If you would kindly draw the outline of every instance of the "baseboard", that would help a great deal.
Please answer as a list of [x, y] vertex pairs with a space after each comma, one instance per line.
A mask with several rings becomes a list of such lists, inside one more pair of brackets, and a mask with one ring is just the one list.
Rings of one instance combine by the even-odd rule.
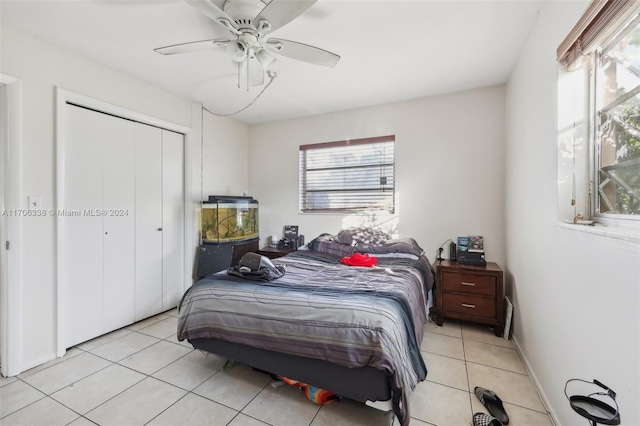
[[545, 408], [550, 417], [551, 420], [554, 425], [559, 425], [561, 424], [555, 413], [549, 400], [543, 390], [541, 385], [526, 356], [525, 356], [519, 343], [515, 336], [512, 335], [512, 339], [516, 350], [520, 356], [523, 361], [526, 370]]
[[55, 353], [50, 353], [50, 354], [41, 358], [22, 365], [21, 364], [20, 370], [20, 374], [30, 369], [41, 365], [45, 363], [53, 360], [57, 358]]

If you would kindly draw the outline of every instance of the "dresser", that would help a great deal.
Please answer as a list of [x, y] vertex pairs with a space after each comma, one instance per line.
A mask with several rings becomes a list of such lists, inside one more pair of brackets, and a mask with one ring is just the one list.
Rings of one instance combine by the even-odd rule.
[[502, 336], [504, 325], [504, 275], [502, 269], [495, 263], [489, 262], [484, 266], [460, 264], [454, 261], [443, 260], [436, 262], [436, 289], [437, 325], [441, 326], [446, 318], [450, 318], [490, 325], [494, 326], [495, 336]]

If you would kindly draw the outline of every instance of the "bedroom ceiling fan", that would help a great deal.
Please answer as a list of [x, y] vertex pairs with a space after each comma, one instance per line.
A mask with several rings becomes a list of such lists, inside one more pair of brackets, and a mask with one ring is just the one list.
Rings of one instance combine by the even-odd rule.
[[166, 55], [178, 54], [208, 49], [225, 48], [231, 60], [238, 65], [238, 88], [245, 80], [247, 88], [264, 84], [265, 71], [273, 79], [269, 66], [276, 60], [275, 54], [316, 65], [331, 67], [336, 65], [340, 56], [317, 47], [289, 40], [274, 38], [265, 39], [266, 35], [287, 24], [311, 7], [318, 0], [272, 0], [267, 3], [263, 0], [226, 0], [222, 10], [210, 0], [184, 0], [206, 16], [229, 31], [233, 37], [229, 39], [217, 39], [189, 42], [157, 48], [153, 51]]

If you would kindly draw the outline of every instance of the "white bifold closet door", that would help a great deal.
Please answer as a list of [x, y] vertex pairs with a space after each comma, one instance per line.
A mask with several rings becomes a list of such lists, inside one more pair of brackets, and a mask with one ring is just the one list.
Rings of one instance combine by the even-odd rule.
[[162, 311], [162, 292], [158, 290], [158, 283], [162, 283], [162, 142], [162, 129], [145, 125], [137, 125], [135, 129], [135, 156], [136, 160], [135, 181], [136, 198], [135, 203], [135, 256], [136, 260], [135, 281], [135, 320], [137, 321]]
[[183, 205], [184, 183], [184, 138], [181, 134], [79, 107], [66, 105], [68, 121], [65, 143], [65, 187], [65, 212], [78, 212], [77, 216], [65, 217], [64, 236], [65, 263], [61, 265], [68, 280], [70, 300], [68, 347], [172, 308], [176, 306], [183, 291], [184, 263], [184, 209]]
[[[68, 260], [64, 266], [70, 285], [71, 309], [70, 334], [76, 344], [133, 322], [135, 278], [134, 227], [134, 157], [133, 122], [73, 106], [68, 106], [68, 116], [70, 120], [65, 148], [65, 212], [71, 216], [65, 218], [65, 255]], [[131, 214], [111, 217], [103, 214], [104, 209], [117, 209], [128, 210]]]
[[184, 259], [184, 225], [185, 221], [184, 214], [184, 135], [163, 129], [162, 145], [163, 149], [163, 172], [162, 177], [163, 199], [162, 211], [163, 216], [162, 265], [163, 284], [162, 291], [162, 312], [177, 306], [183, 294], [185, 270]]
[[183, 135], [154, 127], [137, 123], [135, 130], [135, 238], [136, 267], [135, 276], [135, 320], [137, 321], [176, 306], [182, 294], [184, 230], [182, 226], [184, 222], [183, 195]]

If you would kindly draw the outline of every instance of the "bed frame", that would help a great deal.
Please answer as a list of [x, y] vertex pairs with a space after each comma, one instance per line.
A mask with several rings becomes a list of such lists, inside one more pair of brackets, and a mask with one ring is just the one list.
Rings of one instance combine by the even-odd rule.
[[322, 360], [303, 357], [261, 349], [217, 339], [216, 338], [188, 340], [195, 348], [227, 358], [250, 366], [260, 370], [297, 380], [335, 393], [385, 411], [391, 410], [391, 390], [389, 377], [385, 371], [369, 366], [351, 368]]

